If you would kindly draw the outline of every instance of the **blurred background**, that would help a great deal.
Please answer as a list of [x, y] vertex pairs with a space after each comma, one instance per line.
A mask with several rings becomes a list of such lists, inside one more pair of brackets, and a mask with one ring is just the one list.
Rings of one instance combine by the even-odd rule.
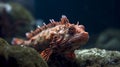
[[4, 38], [5, 39], [10, 43], [12, 39], [12, 38], [16, 37], [25, 38], [25, 33], [35, 29], [37, 25], [42, 25], [43, 22], [47, 23], [45, 24], [49, 23], [49, 19], [53, 19], [57, 21], [59, 21], [61, 17], [61, 15], [66, 15], [70, 21], [71, 23], [75, 23], [78, 21], [86, 27], [86, 31], [88, 31], [90, 36], [89, 42], [87, 44], [84, 48], [89, 48], [93, 47], [102, 48], [110, 50], [120, 50], [120, 7], [119, 9], [120, 4], [119, 4], [120, 2], [116, 0], [79, 0], [0, 0], [0, 37]]

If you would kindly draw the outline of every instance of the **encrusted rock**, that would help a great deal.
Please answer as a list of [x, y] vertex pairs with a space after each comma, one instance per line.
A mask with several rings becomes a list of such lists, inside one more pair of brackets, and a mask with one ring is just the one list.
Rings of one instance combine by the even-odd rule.
[[40, 57], [39, 53], [37, 53], [37, 51], [31, 48], [18, 46], [10, 46], [7, 42], [0, 38], [0, 67], [48, 67], [45, 61]]
[[77, 50], [75, 51], [77, 63], [79, 66], [80, 67], [120, 67], [120, 52], [116, 51], [109, 51], [102, 49], [94, 48], [89, 49]]

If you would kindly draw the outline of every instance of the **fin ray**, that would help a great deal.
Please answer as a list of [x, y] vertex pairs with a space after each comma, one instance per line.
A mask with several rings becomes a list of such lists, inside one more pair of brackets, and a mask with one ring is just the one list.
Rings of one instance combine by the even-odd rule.
[[51, 48], [46, 48], [48, 49], [43, 50], [40, 54], [43, 58], [45, 61], [49, 61], [48, 60], [53, 51]]

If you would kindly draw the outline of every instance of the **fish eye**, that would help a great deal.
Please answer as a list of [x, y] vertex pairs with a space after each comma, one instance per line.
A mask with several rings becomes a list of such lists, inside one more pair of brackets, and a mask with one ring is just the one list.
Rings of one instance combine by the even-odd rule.
[[76, 33], [76, 30], [74, 26], [72, 26], [68, 29], [68, 33], [72, 35]]

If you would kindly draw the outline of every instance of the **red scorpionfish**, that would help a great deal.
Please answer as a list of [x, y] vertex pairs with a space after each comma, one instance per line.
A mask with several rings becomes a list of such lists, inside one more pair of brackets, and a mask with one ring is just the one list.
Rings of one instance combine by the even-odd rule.
[[52, 19], [51, 19], [49, 24], [46, 25], [47, 24], [43, 23], [45, 25], [43, 26], [41, 27], [39, 26], [38, 25], [37, 29], [31, 32], [26, 33], [27, 40], [16, 38], [13, 39], [12, 44], [15, 45], [31, 46], [35, 48], [39, 53], [40, 51], [40, 54], [43, 58], [44, 60], [48, 61], [51, 54], [54, 53], [62, 54], [69, 57], [75, 57], [74, 52], [74, 50], [79, 49], [77, 48], [81, 48], [79, 47], [84, 44], [88, 41], [89, 37], [88, 32], [85, 31], [85, 27], [83, 25], [79, 25], [79, 21], [77, 24], [71, 24], [65, 15], [62, 15], [61, 21], [57, 22]]

